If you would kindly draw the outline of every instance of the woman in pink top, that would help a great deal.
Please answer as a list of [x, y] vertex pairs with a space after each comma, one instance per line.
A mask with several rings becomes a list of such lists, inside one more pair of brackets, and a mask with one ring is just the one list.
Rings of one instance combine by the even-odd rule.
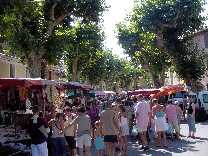
[[168, 101], [168, 105], [166, 106], [166, 110], [165, 110], [168, 121], [169, 124], [175, 129], [176, 133], [176, 136], [179, 140], [180, 132], [179, 123], [178, 121], [177, 114], [181, 113], [179, 114], [183, 113], [182, 112], [181, 108], [171, 101]]

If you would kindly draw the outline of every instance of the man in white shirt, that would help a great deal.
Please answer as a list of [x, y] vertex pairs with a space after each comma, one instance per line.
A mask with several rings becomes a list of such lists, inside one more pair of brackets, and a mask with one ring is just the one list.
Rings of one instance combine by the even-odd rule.
[[146, 134], [148, 126], [150, 122], [150, 118], [151, 114], [150, 106], [144, 99], [142, 95], [139, 95], [138, 98], [138, 102], [136, 106], [135, 107], [135, 113], [136, 123], [139, 133], [142, 143], [142, 147], [145, 151], [149, 149], [148, 145], [147, 140]]

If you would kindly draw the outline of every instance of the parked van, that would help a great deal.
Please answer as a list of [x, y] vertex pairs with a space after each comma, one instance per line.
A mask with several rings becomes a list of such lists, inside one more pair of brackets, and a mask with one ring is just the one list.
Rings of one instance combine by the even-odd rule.
[[184, 103], [185, 102], [188, 95], [189, 94], [185, 91], [179, 91], [181, 92], [177, 92], [170, 95], [169, 98], [170, 99], [173, 101], [178, 101], [180, 103]]
[[189, 93], [189, 97], [196, 99], [196, 107], [199, 108], [204, 108], [204, 109], [208, 114], [208, 91], [201, 91], [197, 93]]

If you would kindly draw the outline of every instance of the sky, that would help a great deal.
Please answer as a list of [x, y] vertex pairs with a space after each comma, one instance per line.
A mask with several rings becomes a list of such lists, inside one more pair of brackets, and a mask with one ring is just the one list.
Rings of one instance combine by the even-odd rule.
[[125, 55], [123, 53], [123, 49], [119, 46], [118, 41], [116, 37], [115, 28], [116, 30], [116, 24], [117, 24], [125, 19], [126, 15], [132, 10], [133, 6], [133, 1], [135, 0], [106, 0], [107, 5], [110, 5], [110, 7], [106, 13], [105, 11], [104, 18], [104, 28], [106, 37], [105, 44], [106, 48], [112, 50], [113, 54], [115, 54], [121, 57], [125, 57]]
[[[126, 15], [132, 11], [133, 5], [134, 0], [106, 0], [107, 5], [110, 5], [110, 8], [105, 12], [104, 17], [104, 27], [106, 38], [105, 43], [105, 47], [108, 49], [112, 50], [113, 54], [115, 54], [121, 57], [125, 57], [123, 50], [118, 43], [118, 41], [116, 37], [115, 28], [116, 30], [116, 24], [117, 24], [125, 19]], [[208, 4], [206, 4], [205, 9], [205, 13], [208, 14]], [[206, 0], [206, 3], [208, 3], [208, 0]], [[208, 26], [208, 21], [206, 23]]]

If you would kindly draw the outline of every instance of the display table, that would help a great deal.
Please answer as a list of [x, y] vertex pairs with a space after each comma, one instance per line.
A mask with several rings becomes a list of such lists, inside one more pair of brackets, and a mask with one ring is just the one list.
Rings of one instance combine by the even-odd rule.
[[6, 147], [11, 147], [9, 148], [14, 149], [15, 152], [21, 152], [28, 153], [29, 156], [30, 154], [30, 148], [31, 140], [27, 133], [26, 134], [26, 130], [15, 130], [15, 129], [13, 125], [11, 126], [0, 125], [0, 140], [1, 146]]

